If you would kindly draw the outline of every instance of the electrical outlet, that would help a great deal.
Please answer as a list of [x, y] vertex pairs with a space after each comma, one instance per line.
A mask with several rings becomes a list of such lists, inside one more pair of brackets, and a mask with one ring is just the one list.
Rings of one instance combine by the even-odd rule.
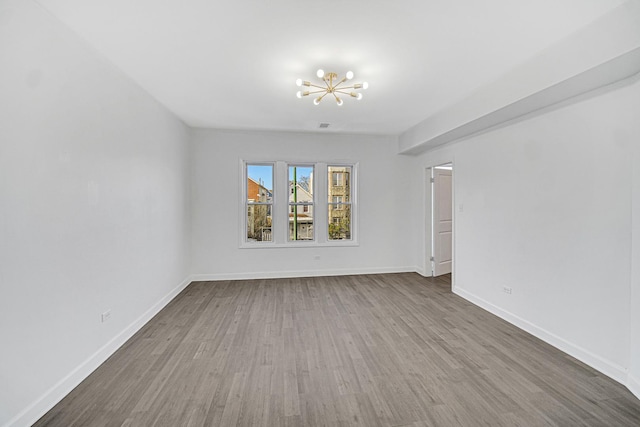
[[108, 310], [101, 314], [101, 322], [104, 323], [111, 319], [111, 310]]
[[504, 286], [503, 288], [503, 292], [508, 294], [512, 294], [512, 288], [510, 287]]

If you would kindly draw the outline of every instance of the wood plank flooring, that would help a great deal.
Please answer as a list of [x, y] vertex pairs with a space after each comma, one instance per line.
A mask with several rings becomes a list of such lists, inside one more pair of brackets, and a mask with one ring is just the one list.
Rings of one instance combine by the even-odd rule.
[[640, 402], [627, 389], [567, 355], [451, 293], [449, 279], [424, 278], [414, 273], [377, 275], [211, 282], [194, 282], [85, 381], [34, 425], [46, 426], [408, 426], [640, 426]]

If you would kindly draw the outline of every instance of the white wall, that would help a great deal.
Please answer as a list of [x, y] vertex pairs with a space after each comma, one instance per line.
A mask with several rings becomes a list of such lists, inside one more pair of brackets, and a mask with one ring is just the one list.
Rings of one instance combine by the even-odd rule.
[[[627, 385], [630, 366], [638, 379], [640, 347], [637, 248], [634, 254], [634, 306], [630, 304], [632, 277], [632, 219], [635, 226], [634, 240], [638, 242], [638, 209], [632, 214], [632, 200], [638, 206], [638, 155], [634, 163], [632, 153], [639, 140], [640, 83], [635, 78], [491, 131], [420, 156], [423, 167], [454, 159], [456, 217], [455, 222], [455, 292], [524, 328]], [[511, 296], [503, 292], [503, 285], [513, 288]], [[635, 189], [632, 184], [633, 168], [635, 172]]]
[[636, 134], [636, 139], [633, 145], [634, 153], [632, 158], [633, 166], [632, 221], [632, 258], [631, 295], [631, 305], [630, 309], [631, 317], [630, 321], [631, 329], [631, 344], [629, 377], [628, 386], [640, 399], [640, 144]]
[[[411, 169], [416, 170], [415, 158], [396, 156], [397, 139], [388, 137], [348, 136], [287, 133], [197, 130], [192, 145], [193, 194], [192, 271], [198, 279], [212, 279], [289, 276], [414, 270], [416, 264], [410, 249], [414, 247], [415, 231], [405, 226], [410, 217], [422, 213], [406, 211], [407, 201], [418, 196], [405, 190], [411, 186]], [[359, 247], [346, 247], [253, 249], [239, 249], [239, 235], [241, 202], [240, 159], [255, 161], [281, 160], [286, 161], [359, 161]]]
[[[0, 425], [30, 425], [92, 370], [180, 288], [188, 276], [189, 182], [188, 129], [135, 85], [99, 57], [78, 38], [31, 1], [8, 0], [0, 3], [0, 208], [0, 402]], [[101, 313], [111, 309], [112, 319], [101, 324]]]

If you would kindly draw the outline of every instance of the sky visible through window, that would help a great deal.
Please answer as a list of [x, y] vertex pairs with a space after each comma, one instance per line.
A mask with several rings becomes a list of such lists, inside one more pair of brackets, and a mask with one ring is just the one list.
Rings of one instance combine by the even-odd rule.
[[289, 168], [289, 182], [294, 182], [294, 171], [295, 169], [296, 180], [305, 190], [310, 191], [311, 180], [311, 176], [313, 173], [313, 167], [309, 166], [298, 166], [291, 165]]
[[272, 180], [273, 178], [273, 165], [247, 165], [247, 173], [248, 177], [261, 184], [269, 190], [273, 190]]
[[[269, 190], [273, 190], [273, 166], [269, 165], [259, 165], [249, 164], [247, 167], [247, 173], [248, 177], [261, 184]], [[296, 175], [298, 181], [306, 179], [308, 181], [313, 171], [313, 167], [301, 166], [297, 166]], [[293, 181], [293, 168], [289, 167], [289, 180]]]

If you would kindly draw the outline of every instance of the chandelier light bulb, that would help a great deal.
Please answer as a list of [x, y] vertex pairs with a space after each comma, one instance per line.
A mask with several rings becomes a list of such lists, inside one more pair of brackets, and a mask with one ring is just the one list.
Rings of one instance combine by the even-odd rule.
[[301, 86], [302, 86], [303, 81], [301, 80], [303, 79], [297, 79], [296, 82], [296, 86], [300, 87]]
[[300, 91], [298, 91], [296, 95], [298, 99], [299, 98], [302, 98], [302, 92]]
[[343, 100], [338, 97], [336, 97], [336, 101], [338, 106], [342, 106], [343, 104]]
[[368, 89], [368, 82], [363, 82], [362, 84], [362, 88], [364, 89]]
[[322, 69], [318, 69], [316, 74], [318, 78], [323, 78], [325, 73], [324, 72]]
[[357, 100], [361, 100], [363, 96], [362, 93], [358, 93], [356, 97]]
[[316, 105], [320, 105], [319, 104], [322, 98], [320, 97], [316, 98], [315, 98], [313, 102], [315, 106]]
[[352, 71], [348, 71], [346, 74], [346, 78], [347, 80], [351, 80], [354, 76], [354, 73]]

